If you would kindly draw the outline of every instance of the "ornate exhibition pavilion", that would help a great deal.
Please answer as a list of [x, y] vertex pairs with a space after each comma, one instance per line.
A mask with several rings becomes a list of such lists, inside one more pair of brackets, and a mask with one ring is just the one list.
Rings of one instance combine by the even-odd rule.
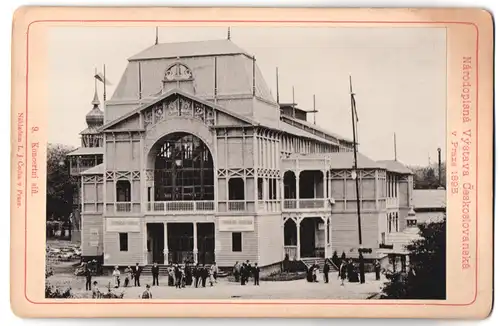
[[[193, 261], [207, 264], [215, 262], [221, 267], [229, 267], [240, 261], [250, 260], [264, 267], [282, 261], [286, 254], [292, 260], [331, 257], [333, 252], [356, 256], [359, 249], [355, 183], [351, 176], [353, 169], [353, 142], [306, 121], [311, 111], [301, 109], [296, 103], [279, 103], [279, 96], [273, 96], [253, 56], [247, 53], [228, 39], [210, 41], [156, 44], [131, 57], [112, 97], [101, 104], [96, 90], [91, 110], [86, 117], [88, 128], [81, 132], [82, 146], [69, 154], [71, 175], [81, 177], [75, 212], [82, 220], [82, 252], [84, 257], [102, 259], [105, 265], [128, 265]], [[359, 152], [358, 170], [363, 246], [374, 249], [370, 257], [383, 256], [390, 233], [402, 231], [406, 226], [413, 188], [411, 171], [397, 161], [373, 161]]]

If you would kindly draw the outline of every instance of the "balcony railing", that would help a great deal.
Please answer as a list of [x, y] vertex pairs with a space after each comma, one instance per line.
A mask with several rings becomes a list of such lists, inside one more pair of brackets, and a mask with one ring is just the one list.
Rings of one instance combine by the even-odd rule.
[[164, 201], [160, 202], [148, 202], [146, 208], [148, 212], [160, 212], [164, 213], [173, 212], [189, 212], [198, 211], [207, 212], [214, 211], [214, 201]]
[[245, 211], [246, 209], [246, 204], [244, 200], [230, 200], [232, 201], [228, 201], [228, 207], [229, 211]]
[[127, 212], [131, 212], [132, 208], [132, 203], [130, 202], [118, 202], [116, 203], [115, 204], [115, 211], [119, 213]]
[[[322, 211], [330, 209], [330, 203], [328, 199], [324, 198], [313, 198], [309, 199], [295, 199], [273, 200], [260, 200], [256, 202], [248, 202], [244, 200], [237, 200], [219, 201], [219, 209], [222, 212], [244, 212], [251, 210], [274, 212], [283, 211]], [[215, 212], [215, 201], [159, 201], [157, 202], [149, 202], [145, 203], [145, 210], [149, 213], [155, 213], [166, 214], [171, 213], [182, 214], [186, 214], [194, 212], [202, 213]], [[117, 213], [140, 213], [140, 203], [124, 202], [114, 202], [114, 211]], [[83, 210], [86, 211], [91, 210], [91, 207]], [[220, 205], [225, 205], [225, 210]], [[87, 207], [90, 204], [86, 203]]]
[[329, 208], [329, 200], [325, 198], [316, 198], [312, 199], [283, 199], [283, 211], [309, 210], [324, 210]]

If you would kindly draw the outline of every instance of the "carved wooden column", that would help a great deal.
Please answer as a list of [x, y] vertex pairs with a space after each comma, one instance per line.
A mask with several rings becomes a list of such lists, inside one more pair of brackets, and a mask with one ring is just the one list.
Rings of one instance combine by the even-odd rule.
[[169, 264], [169, 258], [168, 239], [168, 223], [165, 222], [164, 225], [164, 251], [163, 249], [164, 257], [164, 264], [167, 265]]
[[[323, 170], [323, 198], [328, 198], [327, 195], [327, 170]], [[328, 203], [326, 202], [328, 201], [324, 200], [324, 208], [327, 208]]]
[[147, 246], [148, 236], [147, 228], [147, 224], [144, 220], [144, 227], [143, 231], [144, 235], [143, 248], [143, 266], [147, 265], [148, 261], [148, 250]]
[[195, 222], [193, 222], [193, 259], [195, 264], [199, 263], [198, 262], [198, 256], [197, 258], [198, 251], [197, 234], [197, 223]]
[[324, 225], [324, 257], [325, 259], [328, 258], [328, 221], [328, 217], [323, 216], [322, 218]]
[[300, 198], [299, 190], [300, 184], [300, 170], [295, 170], [294, 172], [295, 176], [296, 186], [296, 194], [297, 204], [298, 206], [298, 201]]
[[299, 216], [296, 220], [297, 240], [297, 247], [296, 245], [297, 255], [296, 253], [297, 260], [300, 260], [301, 256], [301, 249], [300, 242], [301, 244], [300, 233], [300, 229], [301, 219]]

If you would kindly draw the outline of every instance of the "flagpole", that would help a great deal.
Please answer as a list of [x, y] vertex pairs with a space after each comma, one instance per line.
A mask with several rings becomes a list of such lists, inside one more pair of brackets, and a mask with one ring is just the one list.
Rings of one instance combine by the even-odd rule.
[[394, 133], [394, 160], [397, 161], [397, 153], [396, 138], [396, 133]]
[[362, 242], [362, 234], [361, 217], [360, 208], [359, 185], [358, 167], [357, 154], [357, 140], [356, 133], [357, 112], [355, 115], [355, 107], [354, 94], [352, 88], [352, 83], [351, 76], [349, 76], [350, 97], [351, 101], [351, 110], [352, 122], [354, 149], [354, 166], [353, 177], [355, 181], [356, 194], [357, 216], [358, 231], [359, 249], [359, 263], [360, 283], [365, 283], [364, 263], [364, 259], [362, 251], [363, 247]]
[[106, 71], [105, 64], [103, 64], [103, 79], [104, 77], [103, 83], [104, 87], [103, 94], [103, 106], [106, 100]]

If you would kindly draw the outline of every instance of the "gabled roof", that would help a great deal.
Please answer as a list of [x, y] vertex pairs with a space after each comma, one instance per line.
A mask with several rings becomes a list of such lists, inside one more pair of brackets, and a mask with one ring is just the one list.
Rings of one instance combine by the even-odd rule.
[[[353, 142], [351, 139], [341, 136], [319, 127], [318, 126], [307, 121], [302, 120], [291, 117], [287, 115], [281, 115], [282, 120], [289, 120], [296, 124], [303, 125], [301, 126], [308, 127], [321, 134], [321, 133], [329, 136], [338, 140], [338, 141], [342, 141], [351, 143]], [[310, 132], [306, 130], [306, 132], [310, 133]]]
[[67, 154], [67, 156], [87, 155], [103, 155], [104, 152], [103, 147], [81, 147]]
[[380, 165], [385, 166], [385, 169], [391, 172], [399, 173], [400, 174], [413, 174], [413, 173], [410, 169], [400, 162], [399, 161], [391, 160], [379, 160], [381, 161], [377, 161]]
[[[295, 153], [290, 155], [289, 159], [297, 159], [304, 158], [309, 159], [313, 158], [326, 159], [330, 161], [330, 169], [337, 169], [341, 170], [346, 169], [352, 169], [354, 165], [354, 152], [335, 152], [333, 153], [325, 153], [305, 154], [301, 154]], [[362, 154], [358, 152], [358, 169], [384, 169], [377, 162]]]
[[420, 209], [439, 208], [446, 208], [446, 189], [413, 189], [413, 205], [416, 210]]
[[186, 42], [164, 43], [156, 44], [129, 58], [128, 61], [155, 59], [171, 58], [184, 57], [206, 56], [223, 55], [231, 55], [242, 54], [249, 57], [251, 56], [230, 40], [224, 39], [219, 40], [193, 41]]
[[81, 175], [99, 175], [104, 174], [104, 163], [100, 163], [102, 164], [97, 165], [82, 172]]
[[105, 130], [131, 117], [152, 106], [173, 95], [180, 95], [187, 98], [192, 100], [203, 104], [228, 115], [253, 125], [257, 124], [256, 122], [244, 116], [237, 114], [211, 102], [203, 100], [192, 95], [179, 89], [172, 89], [154, 100], [144, 104], [135, 109], [128, 113], [118, 118], [103, 125], [101, 130]]

